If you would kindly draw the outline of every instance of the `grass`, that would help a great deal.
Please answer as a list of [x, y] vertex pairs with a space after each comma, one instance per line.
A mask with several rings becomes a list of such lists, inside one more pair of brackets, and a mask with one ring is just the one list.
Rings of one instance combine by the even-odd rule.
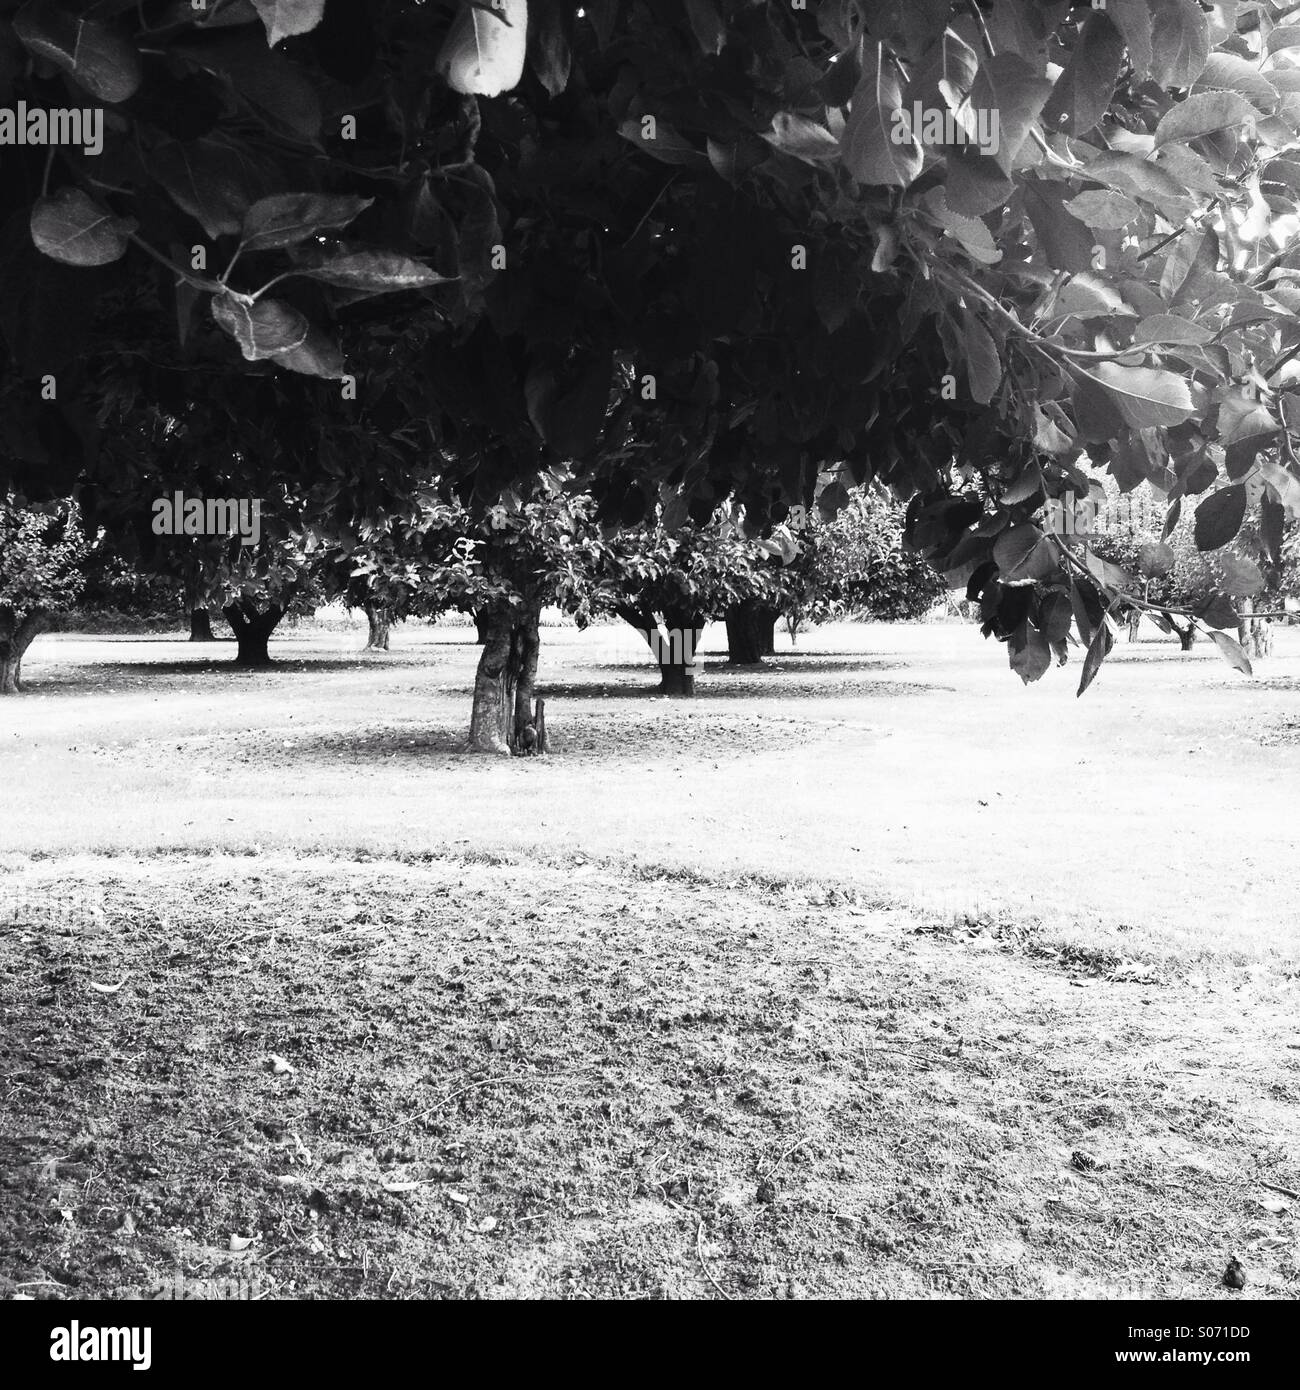
[[[464, 629], [397, 628], [392, 654], [360, 657], [358, 632], [305, 627], [272, 644], [282, 663], [254, 676], [212, 665], [214, 648], [163, 639], [43, 637], [28, 657], [30, 696], [0, 705], [0, 1007], [4, 1007], [0, 1294], [145, 1296], [159, 1278], [254, 1278], [265, 1296], [754, 1296], [1295, 1297], [1295, 1222], [1267, 1185], [1297, 1188], [1298, 931], [1289, 819], [1299, 739], [1300, 634], [1279, 633], [1278, 654], [1248, 683], [1209, 653], [1122, 645], [1084, 701], [1074, 700], [1077, 666], [1024, 691], [995, 648], [961, 625], [818, 629], [760, 671], [706, 669], [695, 702], [655, 699], [649, 667], [616, 629], [546, 631], [542, 673], [556, 755], [549, 760], [478, 760], [460, 751], [476, 649]], [[1248, 1267], [1244, 1295], [1218, 1284], [1232, 1253]]]

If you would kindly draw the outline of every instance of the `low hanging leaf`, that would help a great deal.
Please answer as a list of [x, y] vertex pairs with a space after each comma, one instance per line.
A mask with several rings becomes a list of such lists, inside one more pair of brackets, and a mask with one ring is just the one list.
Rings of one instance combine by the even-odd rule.
[[829, 130], [806, 117], [794, 113], [780, 112], [773, 116], [771, 129], [762, 133], [762, 138], [781, 152], [811, 163], [827, 161], [837, 157], [841, 144]]
[[1119, 31], [1103, 9], [1094, 9], [1085, 22], [1067, 65], [1059, 78], [1043, 111], [1043, 123], [1051, 130], [1075, 136], [1082, 135], [1096, 126], [1110, 104], [1124, 54], [1124, 43]]
[[1126, 422], [1133, 428], [1165, 427], [1179, 424], [1189, 419], [1196, 412], [1186, 380], [1173, 373], [1156, 368], [1128, 367], [1111, 362], [1102, 362], [1090, 370], [1079, 372], [1101, 385]]
[[1051, 652], [1048, 640], [1044, 633], [1031, 622], [1027, 621], [1012, 633], [1008, 641], [1008, 656], [1011, 670], [1020, 676], [1025, 686], [1043, 677], [1051, 664]]
[[1222, 656], [1236, 670], [1248, 676], [1253, 676], [1253, 668], [1243, 649], [1235, 639], [1220, 631], [1211, 631], [1209, 635]]
[[1029, 523], [1023, 523], [1000, 533], [993, 547], [993, 557], [998, 567], [1001, 583], [1011, 586], [1027, 585], [1055, 574], [1059, 567], [1056, 554], [1051, 544], [1037, 527]]
[[1137, 203], [1124, 195], [1112, 190], [1090, 190], [1079, 194], [1063, 204], [1070, 215], [1092, 228], [1100, 230], [1118, 230], [1133, 222], [1141, 213]]
[[1224, 592], [1233, 597], [1249, 597], [1260, 593], [1264, 587], [1264, 577], [1258, 565], [1251, 559], [1229, 551], [1218, 557], [1219, 567], [1223, 577], [1222, 584]]
[[382, 293], [422, 288], [448, 282], [452, 277], [443, 276], [409, 257], [386, 251], [363, 251], [342, 256], [304, 272], [311, 278], [342, 288]]
[[1239, 619], [1235, 606], [1229, 596], [1216, 590], [1205, 600], [1196, 606], [1195, 613], [1200, 620], [1211, 628], [1228, 628], [1238, 626]]
[[108, 264], [119, 259], [124, 253], [135, 224], [117, 217], [77, 187], [67, 187], [36, 201], [30, 216], [30, 228], [33, 242], [42, 253], [64, 264], [86, 267]]
[[1239, 531], [1244, 518], [1247, 504], [1246, 488], [1241, 484], [1233, 484], [1210, 494], [1197, 507], [1194, 523], [1194, 538], [1198, 551], [1217, 550], [1235, 538]]
[[968, 381], [973, 399], [982, 404], [989, 404], [1001, 383], [1003, 367], [995, 340], [985, 324], [969, 309], [962, 312], [963, 340]]
[[1133, 339], [1134, 345], [1141, 343], [1187, 345], [1199, 345], [1210, 341], [1215, 336], [1211, 331], [1186, 319], [1171, 314], [1155, 314], [1143, 319], [1135, 329]]
[[1103, 662], [1113, 647], [1114, 641], [1108, 616], [1102, 620], [1095, 630], [1086, 654], [1079, 686], [1076, 693], [1076, 698], [1081, 697], [1094, 680]]
[[75, 14], [50, 0], [29, 0], [12, 19], [14, 32], [32, 54], [49, 62], [68, 74], [76, 83], [100, 101], [114, 103], [126, 101], [136, 92], [142, 81], [142, 63], [136, 47], [117, 30], [94, 18]]
[[301, 343], [289, 349], [272, 354], [272, 358], [278, 366], [301, 374], [336, 380], [345, 376], [343, 356], [339, 345], [313, 326]]
[[273, 46], [284, 38], [311, 32], [320, 24], [324, 16], [325, 0], [252, 0], [253, 6], [262, 20], [267, 32], [268, 46]]
[[863, 76], [853, 95], [850, 112], [841, 141], [842, 160], [845, 168], [858, 183], [873, 186], [906, 187], [919, 175], [924, 162], [920, 144], [903, 108], [901, 84], [892, 63], [886, 63], [882, 46], [877, 44], [868, 48], [863, 63]]
[[284, 301], [259, 300], [249, 305], [225, 293], [212, 299], [212, 316], [220, 327], [236, 340], [245, 359], [251, 361], [266, 359], [291, 350], [303, 344], [308, 335], [309, 325], [304, 315]]
[[1171, 142], [1184, 143], [1222, 131], [1244, 127], [1252, 130], [1260, 118], [1258, 109], [1236, 92], [1218, 90], [1198, 93], [1177, 104], [1162, 117], [1155, 131], [1154, 144], [1156, 149]]
[[435, 70], [456, 92], [493, 97], [516, 87], [522, 78], [526, 52], [528, 13], [526, 0], [494, 0], [491, 8], [463, 4], [435, 60]]
[[326, 195], [311, 193], [273, 194], [254, 203], [245, 216], [242, 231], [242, 244], [246, 250], [263, 250], [283, 248], [302, 241], [324, 229], [336, 229], [346, 226], [371, 204], [374, 200], [350, 195]]

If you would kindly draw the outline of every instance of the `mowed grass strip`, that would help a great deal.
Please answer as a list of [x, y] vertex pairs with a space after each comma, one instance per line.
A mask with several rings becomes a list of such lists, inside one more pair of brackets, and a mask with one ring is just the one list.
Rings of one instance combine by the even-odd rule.
[[267, 1297], [1228, 1297], [1218, 1280], [1231, 1253], [1246, 1264], [1246, 1297], [1294, 1297], [1299, 1287], [1293, 1214], [1269, 1209], [1266, 1181], [1296, 1187], [1300, 1058], [1294, 1008], [1241, 967], [1212, 982], [1130, 972], [1044, 946], [1041, 934], [975, 917], [953, 924], [863, 905], [856, 896], [597, 864], [434, 856], [409, 861], [271, 854], [74, 857], [11, 868], [3, 875], [0, 1297], [146, 1296], [158, 1281], [251, 1278]]

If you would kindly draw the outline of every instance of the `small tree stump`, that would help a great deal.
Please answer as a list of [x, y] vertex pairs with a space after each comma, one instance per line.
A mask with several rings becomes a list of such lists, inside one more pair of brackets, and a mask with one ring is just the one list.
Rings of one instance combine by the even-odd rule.
[[539, 696], [535, 701], [533, 724], [536, 732], [536, 740], [535, 753], [540, 754], [545, 754], [549, 752], [545, 723], [545, 700]]

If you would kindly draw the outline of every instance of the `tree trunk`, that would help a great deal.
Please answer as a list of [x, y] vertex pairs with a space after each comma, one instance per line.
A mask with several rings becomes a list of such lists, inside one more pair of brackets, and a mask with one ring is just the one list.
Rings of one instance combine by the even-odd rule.
[[469, 736], [469, 751], [503, 755], [534, 750], [536, 743], [533, 702], [540, 638], [539, 628], [540, 608], [518, 609], [505, 608], [482, 615], [486, 638], [476, 673]]
[[1239, 616], [1238, 639], [1248, 659], [1266, 658], [1272, 654], [1272, 624], [1270, 619], [1254, 617], [1254, 600], [1248, 596], [1240, 600]]
[[190, 623], [189, 641], [194, 642], [208, 642], [216, 640], [212, 631], [209, 611], [205, 608], [192, 608], [189, 615]]
[[391, 619], [389, 610], [382, 605], [366, 604], [363, 609], [368, 623], [368, 637], [365, 650], [389, 650]]
[[1137, 641], [1141, 618], [1141, 610], [1134, 609], [1129, 612], [1127, 621], [1128, 629], [1128, 641], [1131, 642]]
[[44, 610], [37, 610], [28, 614], [11, 632], [9, 636], [0, 636], [0, 695], [18, 694], [22, 691], [21, 668], [24, 655], [34, 638], [49, 627], [49, 614]]
[[728, 609], [725, 618], [728, 639], [729, 659], [730, 664], [752, 665], [760, 663], [763, 657], [773, 655], [775, 651], [774, 631], [779, 612], [757, 600], [747, 600]]
[[616, 613], [637, 630], [647, 644], [660, 670], [660, 690], [663, 694], [689, 697], [695, 695], [695, 659], [705, 623], [700, 615], [677, 610], [664, 612], [662, 622], [652, 611], [625, 605], [615, 608]]
[[797, 633], [801, 624], [801, 617], [795, 609], [788, 609], [785, 614], [785, 622], [792, 648], [797, 644]]
[[1192, 650], [1196, 637], [1196, 630], [1193, 624], [1189, 623], [1185, 628], [1181, 628], [1171, 620], [1171, 625], [1180, 643], [1180, 648], [1183, 652]]
[[269, 638], [286, 611], [282, 607], [273, 605], [263, 613], [247, 600], [241, 600], [223, 609], [223, 615], [235, 634], [237, 643], [236, 667], [262, 667], [272, 664], [268, 648]]
[[488, 634], [490, 623], [490, 616], [487, 610], [474, 613], [474, 619], [477, 635], [477, 643], [484, 646], [488, 639]]

